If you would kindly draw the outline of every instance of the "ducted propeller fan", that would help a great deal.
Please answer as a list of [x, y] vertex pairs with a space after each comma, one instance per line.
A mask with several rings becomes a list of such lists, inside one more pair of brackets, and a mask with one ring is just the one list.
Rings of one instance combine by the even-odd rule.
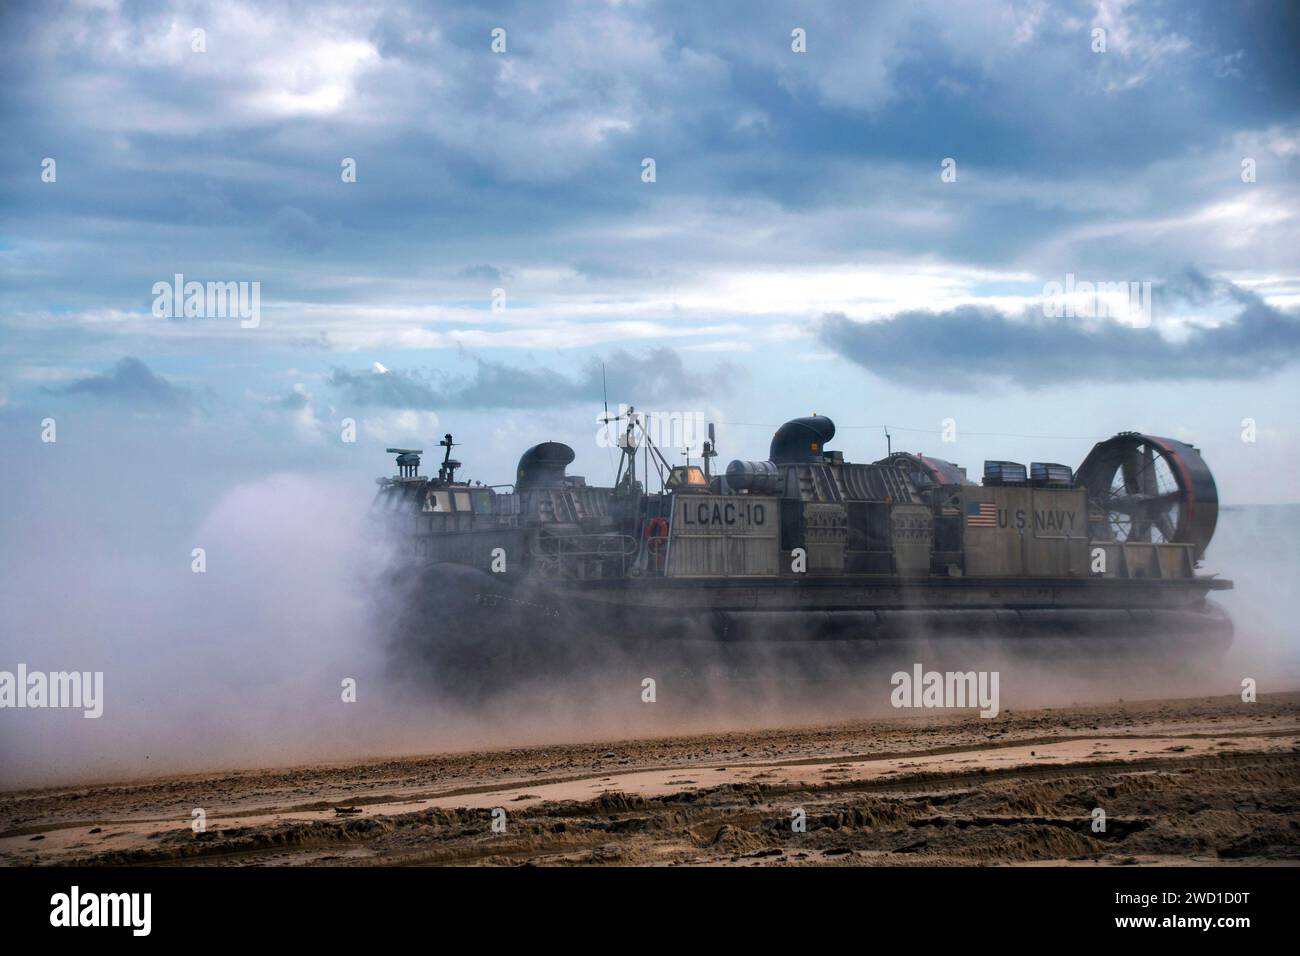
[[1195, 544], [1198, 560], [1211, 540], [1217, 522], [1218, 500], [1214, 478], [1195, 447], [1176, 440], [1127, 431], [1095, 445], [1076, 473], [1077, 480], [1087, 488], [1093, 519], [1092, 531], [1098, 538], [1126, 542]]

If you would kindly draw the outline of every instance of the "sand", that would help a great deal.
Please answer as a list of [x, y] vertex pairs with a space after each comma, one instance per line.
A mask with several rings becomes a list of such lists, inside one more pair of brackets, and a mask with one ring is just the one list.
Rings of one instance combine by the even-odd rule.
[[[1114, 703], [1009, 712], [987, 721], [972, 714], [907, 716], [840, 724], [545, 746], [0, 792], [0, 861], [6, 865], [78, 864], [101, 865], [790, 865], [1163, 864], [1283, 865], [1300, 863], [1300, 693], [1265, 695], [1255, 704], [1231, 697]], [[196, 808], [205, 814], [202, 833], [191, 826]]]

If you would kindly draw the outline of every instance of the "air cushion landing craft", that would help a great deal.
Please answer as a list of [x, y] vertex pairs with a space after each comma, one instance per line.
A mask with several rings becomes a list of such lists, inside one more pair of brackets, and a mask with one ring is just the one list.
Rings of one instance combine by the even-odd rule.
[[[490, 486], [457, 479], [450, 434], [437, 477], [419, 475], [420, 449], [397, 449], [399, 475], [380, 479], [373, 510], [397, 536], [417, 593], [439, 595], [427, 627], [467, 627], [524, 642], [543, 632], [658, 641], [689, 638], [723, 642], [888, 641], [990, 635], [1007, 641], [1172, 642], [1177, 648], [1223, 650], [1232, 640], [1232, 622], [1208, 594], [1232, 583], [1197, 570], [1214, 533], [1218, 495], [1209, 469], [1193, 445], [1129, 431], [1098, 443], [1077, 469], [1056, 463], [988, 461], [978, 484], [957, 464], [921, 453], [895, 452], [873, 463], [851, 463], [829, 447], [836, 432], [830, 417], [793, 418], [775, 431], [765, 460], [733, 460], [722, 473], [714, 473], [715, 441], [707, 441], [699, 464], [669, 465], [632, 411], [619, 443], [623, 453], [614, 485], [600, 488], [566, 472], [575, 452], [562, 442], [544, 441], [522, 453], [512, 485]], [[645, 488], [657, 475], [660, 491]]]

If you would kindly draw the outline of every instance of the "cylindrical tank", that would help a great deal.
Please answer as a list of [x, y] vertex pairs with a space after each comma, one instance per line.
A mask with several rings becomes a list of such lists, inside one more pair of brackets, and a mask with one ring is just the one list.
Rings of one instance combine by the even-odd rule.
[[733, 460], [726, 468], [726, 479], [729, 486], [733, 489], [756, 494], [772, 494], [778, 492], [782, 479], [781, 471], [773, 461], [751, 461]]

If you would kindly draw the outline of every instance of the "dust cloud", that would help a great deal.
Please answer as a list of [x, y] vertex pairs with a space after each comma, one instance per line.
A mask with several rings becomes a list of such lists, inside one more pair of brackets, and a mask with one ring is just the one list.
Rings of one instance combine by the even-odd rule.
[[[602, 641], [573, 642], [541, 621], [503, 658], [500, 641], [479, 643], [454, 604], [426, 594], [415, 629], [398, 627], [412, 597], [392, 549], [367, 513], [372, 486], [356, 474], [288, 469], [255, 476], [198, 468], [184, 474], [144, 443], [116, 451], [118, 467], [82, 469], [66, 457], [59, 468], [17, 469], [0, 553], [0, 669], [104, 671], [104, 716], [86, 720], [79, 710], [8, 710], [0, 723], [0, 787], [114, 779], [212, 769], [343, 761], [354, 758], [817, 722], [889, 714], [890, 673], [910, 664], [1000, 667], [1004, 708], [1183, 692], [1235, 694], [1243, 677], [1254, 677], [1264, 692], [1296, 686], [1295, 591], [1287, 585], [1299, 569], [1300, 508], [1225, 510], [1210, 558], [1239, 588], [1222, 599], [1238, 620], [1238, 645], [1211, 670], [1182, 676], [1168, 657], [1145, 669], [1101, 660], [1093, 673], [1059, 662], [1028, 662], [985, 643], [914, 646], [886, 656], [852, 644], [719, 651], [703, 641], [685, 640], [670, 650]], [[204, 548], [206, 571], [194, 573], [192, 549]], [[643, 701], [646, 677], [656, 680], [656, 701]], [[343, 700], [348, 679], [356, 682], [356, 702]]]

